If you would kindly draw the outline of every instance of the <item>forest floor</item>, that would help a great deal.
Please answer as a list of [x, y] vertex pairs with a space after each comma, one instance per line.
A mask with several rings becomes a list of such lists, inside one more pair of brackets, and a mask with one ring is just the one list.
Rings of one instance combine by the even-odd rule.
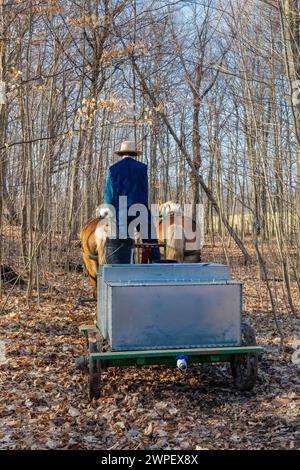
[[[0, 340], [5, 349], [0, 365], [0, 449], [173, 449], [300, 449], [300, 367], [292, 363], [293, 345], [299, 323], [287, 312], [285, 297], [278, 286], [277, 296], [280, 322], [286, 335], [283, 351], [279, 352], [279, 338], [265, 296], [266, 292], [264, 284], [257, 281], [257, 268], [255, 263], [246, 269], [232, 251], [231, 256], [234, 277], [244, 282], [244, 319], [255, 327], [258, 341], [265, 349], [259, 363], [258, 383], [253, 392], [238, 393], [233, 386], [228, 365], [213, 365], [191, 366], [185, 374], [166, 366], [110, 369], [103, 374], [104, 386], [101, 400], [89, 402], [87, 395], [87, 375], [75, 367], [75, 358], [85, 353], [85, 340], [78, 333], [78, 325], [85, 323], [93, 323], [95, 319], [95, 303], [77, 305], [78, 297], [90, 297], [91, 291], [86, 275], [75, 273], [64, 273], [49, 274], [40, 295], [40, 306], [33, 300], [27, 305], [25, 288], [15, 287], [11, 293], [9, 287], [4, 293], [0, 321]], [[205, 261], [213, 258], [208, 251], [203, 257]]]

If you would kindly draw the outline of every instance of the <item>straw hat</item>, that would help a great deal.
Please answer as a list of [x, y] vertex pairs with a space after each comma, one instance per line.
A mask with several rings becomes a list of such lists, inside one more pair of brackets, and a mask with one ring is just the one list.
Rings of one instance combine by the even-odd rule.
[[114, 154], [121, 156], [128, 155], [141, 155], [142, 153], [142, 152], [137, 150], [135, 146], [134, 142], [130, 141], [123, 141], [121, 145], [121, 147], [119, 151], [115, 151]]

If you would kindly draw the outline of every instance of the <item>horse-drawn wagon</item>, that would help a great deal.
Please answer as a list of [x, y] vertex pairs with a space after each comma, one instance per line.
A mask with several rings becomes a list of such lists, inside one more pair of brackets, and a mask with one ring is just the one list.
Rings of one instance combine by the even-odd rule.
[[102, 265], [99, 270], [97, 282], [97, 325], [80, 327], [80, 331], [87, 337], [87, 355], [78, 361], [88, 367], [88, 389], [90, 398], [99, 398], [101, 390], [101, 371], [109, 367], [120, 366], [143, 366], [159, 364], [174, 365], [184, 371], [190, 364], [201, 363], [230, 363], [235, 386], [240, 390], [251, 390], [256, 382], [258, 353], [263, 349], [256, 345], [255, 333], [252, 327], [242, 321], [242, 284], [231, 279], [229, 267], [212, 263], [182, 264], [151, 264]]

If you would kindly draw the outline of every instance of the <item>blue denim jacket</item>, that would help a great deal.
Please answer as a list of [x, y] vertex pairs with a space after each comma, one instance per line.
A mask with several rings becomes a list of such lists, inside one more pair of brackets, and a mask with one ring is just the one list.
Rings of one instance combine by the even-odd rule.
[[127, 196], [128, 207], [134, 204], [142, 204], [148, 207], [148, 186], [147, 165], [129, 157], [126, 157], [110, 167], [108, 175], [105, 196], [105, 203], [113, 205], [118, 213], [119, 196]]

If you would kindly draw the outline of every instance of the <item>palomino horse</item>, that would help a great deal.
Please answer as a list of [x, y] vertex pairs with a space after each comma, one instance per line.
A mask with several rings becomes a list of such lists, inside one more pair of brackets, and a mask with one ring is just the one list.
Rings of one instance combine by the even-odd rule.
[[101, 212], [100, 211], [95, 218], [89, 220], [81, 232], [82, 251], [83, 261], [89, 276], [90, 282], [93, 288], [93, 296], [97, 298], [97, 276], [99, 264], [105, 264], [105, 244], [109, 227], [108, 216], [109, 215], [108, 211]]
[[[97, 276], [99, 265], [106, 264], [106, 242], [110, 231], [115, 232], [115, 222], [112, 218], [109, 210], [105, 208], [97, 209], [97, 217], [90, 219], [81, 232], [82, 250], [83, 261], [89, 276], [90, 282], [93, 288], [93, 295], [95, 299], [97, 296]], [[136, 262], [141, 262], [141, 257], [140, 252], [138, 249], [135, 253], [135, 258]], [[135, 241], [140, 244], [141, 240], [137, 232], [135, 235]]]
[[90, 219], [84, 227], [81, 233], [82, 251], [83, 262], [88, 273], [90, 282], [93, 288], [93, 295], [95, 299], [97, 296], [97, 274], [99, 265], [98, 258], [98, 250], [96, 240], [95, 233], [97, 226], [101, 221], [100, 217]]
[[190, 217], [183, 215], [179, 205], [172, 201], [168, 201], [160, 206], [160, 210], [161, 218], [158, 225], [158, 238], [161, 243], [166, 242], [166, 258], [181, 263], [183, 262], [196, 263], [201, 261], [201, 256], [202, 240], [200, 228]]

